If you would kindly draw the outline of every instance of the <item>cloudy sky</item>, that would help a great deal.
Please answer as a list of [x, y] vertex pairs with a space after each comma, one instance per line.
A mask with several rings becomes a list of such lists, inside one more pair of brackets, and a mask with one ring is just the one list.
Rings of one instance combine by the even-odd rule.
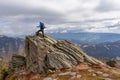
[[39, 28], [35, 27], [39, 24], [40, 21], [44, 22], [45, 26], [47, 27], [45, 31], [49, 33], [56, 32], [95, 32], [114, 33], [120, 33], [120, 0], [0, 0], [0, 35], [16, 35], [33, 34]]

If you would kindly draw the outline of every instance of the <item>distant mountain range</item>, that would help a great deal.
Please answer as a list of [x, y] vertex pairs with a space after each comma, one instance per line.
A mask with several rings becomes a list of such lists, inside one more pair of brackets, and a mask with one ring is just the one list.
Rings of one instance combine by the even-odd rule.
[[110, 60], [108, 59], [113, 59], [114, 57], [114, 59], [118, 57], [119, 55], [120, 57], [120, 39], [119, 41], [111, 42], [102, 43], [98, 44], [80, 44], [80, 46], [84, 51], [90, 55], [95, 57], [98, 58], [104, 58]]
[[4, 36], [1, 35], [0, 38], [0, 54], [9, 54], [18, 53], [20, 50], [20, 53], [22, 49], [23, 51], [24, 45], [24, 39], [19, 38], [15, 38]]
[[[103, 57], [107, 59], [116, 58], [114, 57], [120, 56], [120, 34], [104, 33], [49, 33], [49, 35], [57, 39], [63, 40], [67, 39], [65, 40], [69, 40], [76, 43], [89, 55], [96, 57], [96, 58]], [[24, 47], [24, 38], [9, 37], [5, 36], [0, 36], [0, 54], [6, 53], [7, 54], [12, 52], [13, 53], [20, 53], [22, 49], [23, 51]]]
[[82, 43], [89, 44], [95, 44], [107, 42], [112, 42], [120, 40], [120, 34], [108, 33], [92, 33], [83, 32], [79, 33], [50, 33], [48, 34], [58, 39], [66, 39], [77, 43], [84, 44]]

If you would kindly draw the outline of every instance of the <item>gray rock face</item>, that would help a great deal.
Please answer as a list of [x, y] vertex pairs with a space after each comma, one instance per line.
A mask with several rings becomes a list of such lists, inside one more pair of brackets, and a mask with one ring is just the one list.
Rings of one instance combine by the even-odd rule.
[[89, 64], [103, 64], [103, 63], [96, 59], [92, 57], [87, 55], [87, 54], [83, 52], [81, 48], [75, 44], [72, 43], [72, 42], [65, 40], [57, 40], [46, 35], [45, 35], [44, 39], [40, 33], [39, 36], [27, 36], [26, 39], [25, 45], [26, 55], [26, 59], [27, 69], [30, 71], [34, 72], [41, 73], [45, 72], [49, 70], [53, 70], [65, 68], [70, 68], [74, 65], [76, 65], [84, 61], [88, 63]]
[[21, 69], [26, 67], [26, 61], [25, 57], [18, 55], [14, 54], [12, 57], [12, 59], [10, 63], [9, 69], [9, 73], [16, 71], [21, 70]]

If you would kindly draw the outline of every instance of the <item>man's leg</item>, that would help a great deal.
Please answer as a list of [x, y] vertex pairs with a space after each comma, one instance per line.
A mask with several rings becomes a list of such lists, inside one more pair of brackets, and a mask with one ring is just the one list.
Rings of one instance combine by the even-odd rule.
[[44, 38], [44, 30], [42, 30], [42, 34]]
[[41, 30], [38, 30], [36, 33], [37, 37], [38, 35]]

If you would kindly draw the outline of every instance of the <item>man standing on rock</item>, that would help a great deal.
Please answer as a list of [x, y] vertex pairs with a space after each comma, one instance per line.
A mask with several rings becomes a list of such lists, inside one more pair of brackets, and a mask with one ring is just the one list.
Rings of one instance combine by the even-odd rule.
[[41, 29], [37, 31], [36, 34], [37, 36], [41, 30], [43, 36], [44, 38], [44, 27], [45, 29], [44, 23], [40, 22], [39, 26], [36, 26], [40, 28]]

